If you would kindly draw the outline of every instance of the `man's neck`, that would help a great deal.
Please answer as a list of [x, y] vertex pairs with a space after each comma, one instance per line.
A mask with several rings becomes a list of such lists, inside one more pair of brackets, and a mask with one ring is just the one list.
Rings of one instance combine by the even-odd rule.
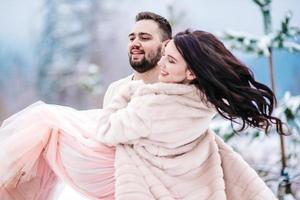
[[156, 67], [148, 71], [143, 73], [139, 73], [135, 71], [134, 70], [134, 75], [133, 80], [142, 80], [147, 84], [154, 83], [158, 82], [158, 78], [160, 71], [160, 69], [157, 65]]

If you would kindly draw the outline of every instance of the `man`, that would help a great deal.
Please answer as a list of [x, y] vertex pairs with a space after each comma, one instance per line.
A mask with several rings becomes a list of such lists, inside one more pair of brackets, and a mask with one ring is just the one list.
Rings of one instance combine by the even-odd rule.
[[158, 81], [158, 77], [160, 70], [157, 64], [161, 57], [165, 45], [171, 38], [172, 34], [172, 30], [170, 25], [168, 21], [163, 17], [154, 13], [150, 12], [141, 12], [136, 15], [136, 22], [132, 30], [128, 36], [129, 39], [128, 44], [128, 52], [129, 60], [130, 64], [134, 70], [134, 74], [127, 77], [112, 83], [105, 94], [103, 102], [103, 107], [106, 107], [111, 100], [118, 92], [122, 85], [129, 81], [134, 80], [142, 80], [146, 83], [154, 83]]

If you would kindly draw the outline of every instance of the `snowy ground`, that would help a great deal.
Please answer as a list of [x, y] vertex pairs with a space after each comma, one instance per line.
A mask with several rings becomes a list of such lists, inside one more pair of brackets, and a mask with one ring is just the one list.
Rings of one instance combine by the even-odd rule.
[[73, 189], [68, 186], [66, 186], [62, 192], [62, 194], [60, 195], [58, 200], [89, 200], [77, 192]]

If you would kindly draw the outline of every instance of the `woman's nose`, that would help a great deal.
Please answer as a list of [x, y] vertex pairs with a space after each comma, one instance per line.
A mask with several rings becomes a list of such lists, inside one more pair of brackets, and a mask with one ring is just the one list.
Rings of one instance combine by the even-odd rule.
[[164, 67], [164, 56], [161, 56], [160, 60], [158, 62], [158, 66], [160, 67]]

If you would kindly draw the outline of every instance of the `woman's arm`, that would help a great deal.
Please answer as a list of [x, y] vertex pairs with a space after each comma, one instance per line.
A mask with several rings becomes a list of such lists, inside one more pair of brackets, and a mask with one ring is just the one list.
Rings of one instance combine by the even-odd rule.
[[95, 139], [99, 141], [108, 145], [114, 146], [121, 143], [132, 143], [132, 141], [136, 140], [143, 137], [147, 137], [150, 133], [151, 127], [151, 123], [146, 110], [144, 105], [143, 107], [143, 97], [136, 97], [132, 99], [132, 96], [138, 87], [143, 84], [141, 81], [134, 81], [126, 84], [107, 107], [101, 110], [101, 115], [99, 119], [99, 122]]
[[132, 85], [125, 88], [118, 97], [114, 99], [112, 103], [108, 107], [104, 109], [101, 115], [99, 126], [97, 130], [96, 139], [99, 141], [109, 145], [116, 145], [120, 143], [128, 143], [133, 144], [136, 140], [146, 138], [154, 143], [163, 144], [172, 147], [188, 143], [195, 139], [204, 133], [209, 127], [210, 122], [215, 113], [214, 109], [207, 106], [201, 99], [196, 88], [190, 86], [158, 83], [151, 85], [143, 85], [137, 88]]

